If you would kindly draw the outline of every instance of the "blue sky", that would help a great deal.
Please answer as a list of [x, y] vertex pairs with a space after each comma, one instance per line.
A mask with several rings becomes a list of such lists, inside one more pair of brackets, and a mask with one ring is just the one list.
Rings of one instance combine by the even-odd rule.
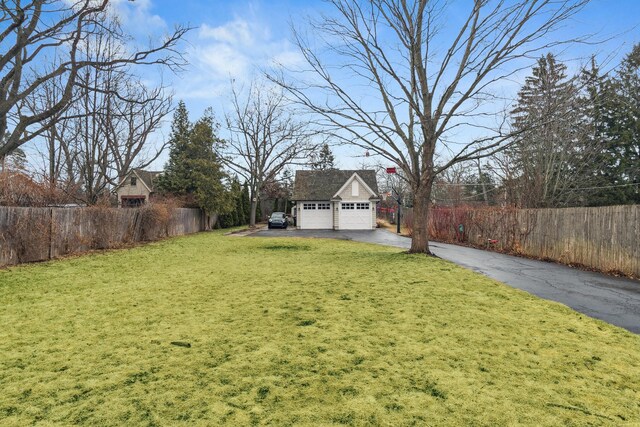
[[[195, 120], [206, 108], [212, 106], [220, 122], [228, 106], [230, 82], [232, 78], [239, 82], [248, 81], [275, 60], [282, 63], [295, 65], [301, 58], [290, 40], [290, 24], [304, 25], [305, 17], [331, 11], [329, 4], [316, 0], [298, 1], [290, 0], [256, 1], [147, 0], [118, 0], [118, 9], [124, 24], [139, 42], [158, 36], [179, 23], [195, 27], [188, 36], [184, 44], [190, 64], [179, 76], [164, 72], [162, 79], [174, 90], [176, 99], [183, 99]], [[581, 14], [568, 23], [561, 31], [568, 35], [596, 33], [596, 39], [608, 41], [594, 46], [577, 46], [554, 53], [562, 60], [570, 62], [569, 69], [574, 69], [591, 54], [596, 54], [600, 61], [609, 61], [609, 67], [615, 65], [634, 43], [640, 42], [640, 0], [593, 0]], [[335, 149], [341, 167], [355, 167], [362, 161], [360, 149], [344, 148]], [[157, 69], [140, 69], [140, 73], [151, 82], [158, 81]], [[166, 138], [168, 134], [168, 123], [155, 138]], [[453, 0], [454, 6], [464, 6], [472, 0]], [[166, 159], [166, 155], [155, 162], [154, 167], [161, 168]]]

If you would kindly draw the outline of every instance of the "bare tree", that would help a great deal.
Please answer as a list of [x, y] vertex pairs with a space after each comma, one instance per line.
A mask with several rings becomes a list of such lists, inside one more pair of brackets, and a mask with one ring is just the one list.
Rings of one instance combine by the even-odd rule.
[[466, 170], [468, 166], [463, 163], [458, 163], [453, 165], [439, 174], [434, 181], [432, 193], [432, 199], [436, 204], [455, 205], [460, 205], [464, 201], [466, 196], [465, 189], [465, 178]]
[[[149, 139], [150, 135], [160, 127], [164, 118], [171, 111], [172, 99], [162, 88], [149, 89], [136, 80], [134, 76], [113, 74], [96, 70], [79, 79], [89, 84], [78, 89], [78, 98], [67, 112], [70, 118], [62, 118], [55, 127], [69, 126], [72, 130], [67, 136], [73, 135], [75, 139], [61, 139], [62, 150], [66, 153], [70, 153], [69, 159], [72, 163], [73, 172], [78, 175], [84, 191], [84, 202], [92, 204], [101, 196], [106, 196], [111, 188], [119, 183], [134, 167], [143, 168], [152, 163], [166, 146], [166, 141], [159, 146], [151, 145]], [[104, 87], [116, 89], [120, 95], [116, 96], [110, 91], [103, 91]]]
[[[64, 110], [48, 119], [44, 124], [43, 141], [46, 148], [40, 152], [47, 169], [44, 173], [51, 185], [69, 191], [86, 203], [95, 203], [100, 196], [107, 195], [109, 189], [120, 182], [134, 167], [144, 168], [156, 159], [165, 146], [153, 147], [148, 143], [149, 136], [159, 127], [171, 108], [172, 98], [162, 86], [152, 89], [146, 87], [132, 72], [131, 67], [105, 68], [87, 67], [78, 74], [72, 94], [72, 100]], [[82, 54], [94, 62], [105, 62], [118, 55], [122, 46], [110, 36], [111, 31], [103, 31], [88, 36], [83, 42]], [[27, 106], [32, 113], [45, 110], [55, 103], [60, 90], [59, 81], [53, 79], [44, 83], [39, 93], [28, 101]], [[105, 22], [106, 29], [117, 24], [112, 22]]]
[[[32, 165], [41, 159], [41, 170], [36, 166], [36, 172], [40, 174], [43, 180], [49, 182], [51, 187], [55, 187], [62, 183], [68, 185], [75, 182], [75, 177], [73, 172], [74, 154], [63, 141], [77, 141], [77, 135], [70, 135], [70, 120], [61, 120], [64, 110], [43, 121], [44, 130], [41, 139], [38, 144], [34, 144], [33, 148], [39, 155], [39, 159], [31, 159]], [[33, 114], [46, 109], [55, 104], [63, 91], [59, 79], [51, 79], [41, 85], [37, 93], [25, 100], [25, 108]]]
[[112, 113], [103, 118], [103, 124], [106, 128], [106, 136], [112, 158], [111, 167], [114, 173], [108, 175], [112, 178], [111, 184], [115, 184], [125, 177], [134, 168], [145, 168], [158, 158], [167, 145], [166, 141], [158, 145], [152, 145], [149, 140], [150, 136], [159, 128], [172, 108], [172, 95], [167, 93], [163, 87], [149, 89], [140, 82], [135, 80], [126, 82], [129, 87], [125, 92], [128, 99], [136, 99], [136, 102], [119, 99], [114, 102]]
[[[47, 0], [35, 0], [27, 2], [13, 0], [0, 3], [0, 141], [5, 141], [0, 147], [0, 159], [27, 142], [43, 134], [55, 121], [49, 120], [63, 111], [73, 101], [73, 92], [78, 83], [80, 72], [89, 68], [116, 70], [131, 64], [160, 64], [174, 69], [183, 66], [184, 60], [177, 48], [177, 43], [190, 28], [179, 27], [157, 44], [145, 49], [136, 49], [129, 45], [127, 36], [119, 26], [105, 25], [111, 18], [107, 12], [109, 0], [79, 0], [69, 1]], [[84, 42], [89, 35], [105, 32], [124, 47], [117, 54], [106, 59], [98, 59], [87, 56]], [[34, 111], [25, 108], [31, 98], [35, 97], [45, 84], [52, 80], [58, 80], [61, 89], [52, 103], [42, 110]], [[52, 58], [59, 58], [53, 67]]]
[[[295, 32], [295, 41], [308, 66], [292, 78], [282, 73], [274, 73], [269, 77], [288, 91], [289, 95], [316, 114], [322, 123], [334, 130], [334, 136], [350, 144], [370, 150], [403, 170], [414, 195], [414, 229], [410, 253], [429, 253], [427, 223], [433, 182], [438, 174], [456, 163], [485, 157], [501, 149], [511, 136], [500, 123], [492, 123], [488, 104], [501, 102], [496, 85], [515, 73], [531, 55], [569, 41], [553, 41], [553, 31], [583, 8], [588, 0], [521, 0], [517, 1], [479, 0], [469, 3], [466, 14], [460, 11], [465, 7], [456, 2], [421, 0], [331, 0], [337, 14], [311, 23], [312, 28], [323, 37], [313, 46], [300, 32]], [[461, 142], [460, 132], [473, 126], [477, 136]], [[359, 87], [367, 87], [366, 93], [359, 92]], [[440, 154], [438, 165], [433, 159]]]
[[223, 157], [226, 164], [249, 183], [251, 205], [250, 214], [250, 226], [254, 227], [258, 197], [264, 193], [266, 184], [275, 182], [285, 167], [298, 163], [302, 164], [307, 162], [307, 158], [315, 146], [310, 142], [314, 134], [308, 122], [297, 119], [288, 102], [279, 88], [271, 88], [262, 83], [252, 82], [244, 95], [236, 87], [232, 85], [232, 112], [226, 115], [226, 123], [232, 135], [227, 144]]

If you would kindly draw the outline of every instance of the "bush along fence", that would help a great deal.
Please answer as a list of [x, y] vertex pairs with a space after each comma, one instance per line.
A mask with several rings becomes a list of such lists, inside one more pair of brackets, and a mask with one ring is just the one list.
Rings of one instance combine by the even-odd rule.
[[[601, 271], [640, 277], [640, 205], [628, 205], [587, 208], [531, 209], [463, 207], [434, 207], [429, 223], [429, 231], [432, 239], [440, 241], [463, 244], [559, 262], [571, 265], [579, 265]], [[406, 220], [411, 220], [411, 212], [407, 212]]]
[[216, 219], [203, 214], [199, 209], [172, 208], [164, 205], [151, 205], [134, 209], [125, 209], [98, 207], [74, 208], [50, 208], [0, 207], [0, 267], [28, 262], [42, 261], [91, 250], [116, 248], [137, 242], [158, 240], [165, 237], [187, 234], [210, 229]]

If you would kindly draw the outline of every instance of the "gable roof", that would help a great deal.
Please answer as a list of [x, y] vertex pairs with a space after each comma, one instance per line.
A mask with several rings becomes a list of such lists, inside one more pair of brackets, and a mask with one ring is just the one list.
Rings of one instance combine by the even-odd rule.
[[343, 185], [332, 197], [332, 199], [341, 199], [340, 194], [346, 189], [348, 185], [354, 181], [358, 181], [362, 185], [364, 186], [367, 192], [373, 195], [369, 198], [374, 198], [378, 199], [378, 196], [358, 174], [354, 173]]
[[123, 179], [120, 183], [116, 188], [120, 187], [127, 182], [128, 178], [133, 174], [137, 176], [147, 188], [150, 192], [154, 192], [154, 185], [156, 181], [157, 177], [163, 173], [162, 171], [148, 171], [141, 169], [132, 169]]
[[334, 195], [338, 192], [353, 175], [354, 173], [358, 175], [375, 194], [374, 198], [378, 198], [378, 189], [377, 185], [376, 174], [374, 170], [298, 170], [296, 173], [292, 200], [331, 200]]
[[134, 169], [134, 171], [139, 178], [140, 178], [150, 191], [154, 192], [154, 185], [157, 177], [163, 173], [160, 171], [148, 171], [140, 169]]

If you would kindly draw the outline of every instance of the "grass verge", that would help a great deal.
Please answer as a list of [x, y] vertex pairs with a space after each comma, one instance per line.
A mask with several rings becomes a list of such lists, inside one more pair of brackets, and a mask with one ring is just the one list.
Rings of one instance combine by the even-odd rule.
[[10, 268], [0, 272], [0, 424], [174, 425], [178, 424], [371, 425], [637, 425], [640, 421], [640, 338], [628, 332], [506, 286], [442, 260], [402, 254], [396, 249], [343, 241], [228, 237], [217, 233], [202, 233], [130, 249], [47, 263]]

